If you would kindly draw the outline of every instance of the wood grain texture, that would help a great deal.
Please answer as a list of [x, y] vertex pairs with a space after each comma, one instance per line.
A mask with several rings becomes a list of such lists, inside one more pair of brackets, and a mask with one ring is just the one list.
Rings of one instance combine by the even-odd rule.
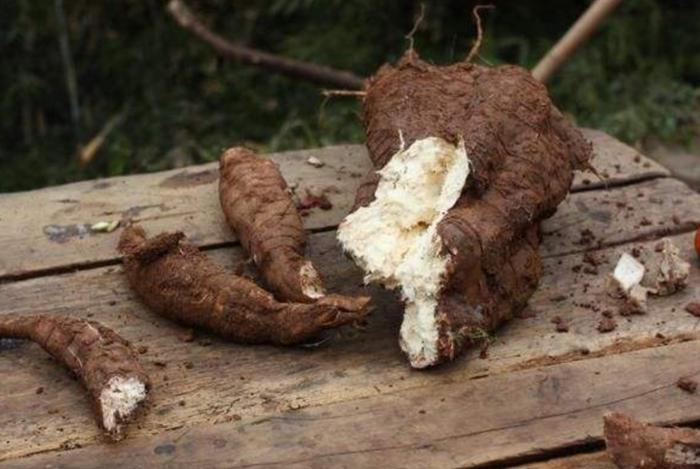
[[[213, 163], [163, 172], [82, 182], [27, 192], [0, 195], [0, 244], [5, 249], [0, 261], [0, 278], [16, 278], [47, 270], [112, 262], [117, 259], [114, 249], [119, 233], [91, 233], [85, 227], [100, 221], [109, 221], [131, 218], [139, 221], [148, 229], [154, 231], [181, 229], [188, 232], [195, 243], [202, 246], [220, 245], [234, 241], [234, 237], [224, 222], [217, 195], [218, 163]], [[287, 182], [302, 196], [306, 189], [325, 190], [333, 206], [330, 211], [312, 210], [305, 220], [306, 229], [322, 229], [336, 226], [349, 210], [360, 179], [371, 167], [364, 146], [351, 145], [275, 154], [269, 156], [278, 163]], [[629, 147], [599, 131], [586, 130], [586, 135], [594, 144], [595, 155], [593, 163], [601, 175], [607, 176], [609, 186], [650, 178], [668, 175], [668, 171]], [[604, 184], [591, 174], [577, 174], [572, 188], [576, 191], [600, 187]], [[305, 163], [312, 155], [326, 164], [318, 169]]]
[[6, 463], [7, 467], [43, 467], [47, 464], [70, 467], [90, 467], [100, 458], [100, 467], [118, 467], [137, 460], [141, 466], [164, 465], [171, 467], [387, 467], [459, 467], [510, 460], [572, 444], [600, 440], [602, 436], [602, 415], [608, 411], [622, 411], [651, 422], [678, 423], [700, 418], [700, 396], [681, 391], [674, 384], [679, 374], [700, 376], [697, 356], [700, 352], [700, 341], [686, 343], [496, 376], [476, 381], [438, 384], [350, 401], [270, 415], [253, 420], [177, 429], [155, 437], [131, 439], [107, 449], [94, 446], [56, 454], [42, 454]]
[[[182, 342], [188, 331], [147, 311], [134, 297], [117, 266], [4, 284], [0, 289], [0, 311], [21, 313], [48, 312], [90, 317], [116, 329], [135, 345], [149, 347], [142, 360], [154, 383], [152, 407], [138, 428], [129, 429], [132, 438], [199, 424], [215, 424], [240, 419], [247, 421], [297, 408], [320, 407], [339, 402], [352, 401], [434, 385], [464, 383], [517, 370], [591, 358], [700, 338], [700, 320], [682, 310], [686, 303], [700, 297], [700, 266], [694, 261], [689, 287], [677, 295], [650, 300], [650, 314], [621, 318], [617, 313], [617, 303], [606, 294], [606, 277], [622, 251], [635, 247], [635, 243], [597, 252], [599, 275], [572, 270], [584, 265], [580, 254], [545, 260], [542, 284], [532, 300], [524, 318], [516, 319], [497, 334], [484, 360], [475, 349], [453, 364], [423, 373], [410, 370], [397, 342], [402, 309], [391, 293], [370, 289], [376, 308], [364, 330], [344, 329], [329, 335], [330, 341], [315, 349], [242, 346], [225, 342], [199, 332], [193, 342]], [[4, 429], [0, 445], [0, 459], [80, 445], [84, 446], [99, 443], [99, 435], [80, 385], [33, 344], [14, 343], [0, 353], [0, 375], [4, 377], [0, 402], [0, 428]], [[361, 274], [340, 252], [331, 232], [312, 235], [312, 257], [333, 292], [353, 293], [360, 290]], [[238, 248], [212, 250], [210, 254], [228, 268], [244, 258]], [[604, 310], [612, 310], [619, 325], [615, 331], [603, 335], [596, 330]], [[692, 256], [692, 234], [674, 237], [685, 258]], [[568, 333], [557, 333], [552, 320], [556, 315], [567, 319], [570, 329]], [[42, 386], [43, 395], [34, 394]]]
[[559, 207], [554, 215], [542, 223], [542, 232], [550, 238], [556, 238], [558, 242], [549, 242], [542, 246], [541, 253], [546, 257], [560, 255], [615, 245], [633, 240], [657, 237], [661, 233], [675, 233], [691, 231], [700, 224], [700, 196], [685, 184], [677, 180], [669, 178], [662, 178], [614, 188], [570, 194]]

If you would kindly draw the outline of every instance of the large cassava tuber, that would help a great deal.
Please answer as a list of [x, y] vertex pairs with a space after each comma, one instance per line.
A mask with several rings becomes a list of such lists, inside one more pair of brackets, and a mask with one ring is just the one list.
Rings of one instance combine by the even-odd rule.
[[92, 406], [100, 425], [111, 439], [118, 440], [123, 437], [123, 424], [132, 419], [145, 400], [150, 387], [150, 382], [129, 343], [112, 330], [96, 322], [66, 316], [5, 314], [0, 316], [0, 338], [26, 339], [37, 343], [53, 357], [71, 370], [80, 380], [89, 393]]
[[604, 417], [604, 431], [607, 448], [609, 454], [617, 466], [622, 469], [688, 469], [700, 467], [700, 431], [688, 428], [663, 428], [640, 423], [621, 413], [610, 413]]
[[306, 235], [301, 218], [293, 201], [286, 183], [274, 162], [257, 155], [245, 148], [235, 147], [227, 150], [221, 155], [219, 189], [220, 202], [227, 222], [236, 233], [244, 247], [260, 270], [266, 285], [280, 301], [312, 302], [325, 295], [321, 279], [312, 263], [304, 258]]
[[536, 288], [541, 272], [538, 244], [538, 221], [552, 215], [569, 190], [574, 170], [588, 168], [592, 150], [579, 131], [571, 125], [551, 103], [546, 88], [522, 68], [514, 66], [485, 67], [465, 62], [438, 67], [423, 61], [410, 49], [396, 66], [385, 65], [367, 83], [363, 106], [363, 120], [369, 153], [375, 168], [365, 179], [357, 193], [354, 211], [340, 224], [338, 236], [344, 248], [366, 272], [366, 279], [401, 289], [406, 308], [400, 343], [414, 367], [425, 367], [453, 359], [462, 349], [485, 338], [522, 308]]
[[144, 230], [137, 226], [128, 226], [122, 233], [118, 249], [124, 254], [124, 269], [130, 284], [147, 306], [157, 313], [189, 326], [201, 327], [225, 338], [244, 343], [294, 344], [308, 340], [323, 330], [359, 321], [366, 315], [369, 298], [350, 298], [338, 295], [327, 295], [311, 303], [283, 303], [248, 279], [229, 273], [188, 242], [181, 232], [163, 234], [147, 239]]

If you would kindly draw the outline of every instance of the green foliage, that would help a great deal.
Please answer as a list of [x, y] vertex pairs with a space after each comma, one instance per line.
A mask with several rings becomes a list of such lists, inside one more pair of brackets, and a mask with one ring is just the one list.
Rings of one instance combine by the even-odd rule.
[[[59, 51], [59, 35], [54, 0], [4, 0], [0, 17], [0, 143], [1, 191], [21, 190], [80, 179], [148, 171], [214, 160], [226, 145], [244, 144], [271, 151], [362, 141], [358, 102], [352, 98], [335, 98], [325, 101], [315, 86], [217, 58], [210, 47], [177, 26], [165, 12], [162, 0], [63, 0], [78, 85], [81, 119], [78, 129], [72, 125], [64, 68]], [[689, 0], [627, 0], [593, 39], [552, 80], [550, 90], [557, 104], [581, 124], [602, 128], [632, 143], [651, 135], [680, 141], [696, 134], [700, 120], [697, 89], [700, 79], [700, 37], [694, 32], [700, 20], [700, 3]], [[408, 45], [404, 35], [410, 30], [421, 1], [325, 0], [190, 0], [189, 4], [211, 28], [226, 37], [274, 53], [370, 75], [384, 62], [397, 60]], [[583, 0], [560, 0], [555, 11], [550, 2], [498, 2], [496, 10], [483, 12], [486, 37], [479, 56], [490, 63], [512, 62], [532, 67], [589, 4]], [[473, 2], [426, 0], [426, 16], [415, 37], [415, 46], [422, 56], [439, 64], [464, 58], [476, 33], [471, 17]], [[124, 115], [87, 167], [77, 164], [77, 145], [86, 143], [116, 115]]]

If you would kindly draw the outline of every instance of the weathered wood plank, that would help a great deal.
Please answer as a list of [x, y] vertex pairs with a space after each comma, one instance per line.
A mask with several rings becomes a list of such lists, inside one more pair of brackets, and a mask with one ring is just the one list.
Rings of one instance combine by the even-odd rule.
[[699, 341], [497, 376], [475, 381], [439, 384], [346, 402], [271, 415], [251, 421], [184, 428], [153, 437], [133, 439], [108, 448], [96, 446], [55, 454], [43, 454], [7, 462], [6, 467], [35, 467], [50, 464], [58, 466], [90, 467], [99, 459], [101, 467], [116, 467], [137, 461], [141, 466], [164, 465], [171, 467], [201, 466], [252, 467], [461, 467], [523, 457], [561, 448], [569, 444], [593, 441], [602, 438], [602, 414], [614, 410], [628, 412], [644, 420], [676, 423], [700, 418], [700, 396], [683, 392], [674, 385], [679, 375], [700, 376]]
[[[606, 277], [623, 249], [632, 249], [632, 244], [600, 251], [599, 275], [572, 270], [582, 265], [582, 254], [547, 259], [541, 286], [530, 302], [527, 318], [517, 319], [497, 335], [484, 360], [477, 349], [452, 365], [427, 372], [410, 371], [396, 343], [402, 309], [390, 293], [371, 290], [377, 307], [364, 331], [345, 329], [333, 334], [330, 343], [315, 349], [238, 346], [201, 333], [192, 344], [179, 340], [185, 330], [148, 312], [132, 295], [117, 266], [10, 283], [0, 286], [0, 312], [51, 312], [91, 317], [113, 327], [135, 344], [149, 347], [143, 358], [155, 384], [153, 407], [139, 428], [132, 428], [132, 437], [159, 433], [165, 430], [205, 423], [220, 423], [240, 418], [246, 421], [299, 407], [314, 407], [433, 385], [469, 382], [473, 379], [505, 372], [645, 348], [700, 337], [700, 320], [681, 310], [686, 303], [700, 297], [700, 266], [694, 261], [688, 289], [675, 295], [650, 301], [651, 312], [647, 316], [615, 317], [620, 326], [609, 334], [600, 334], [596, 329], [603, 309], [616, 310], [616, 304], [605, 292]], [[0, 352], [0, 376], [4, 376], [0, 401], [0, 459], [57, 449], [63, 446], [96, 444], [99, 435], [80, 386], [33, 344], [24, 344]], [[339, 251], [332, 232], [313, 235], [312, 256], [333, 291], [357, 292], [362, 276]], [[243, 258], [238, 248], [212, 250], [211, 255], [228, 267]], [[686, 259], [692, 256], [692, 234], [674, 237]], [[570, 332], [557, 334], [551, 321], [556, 315], [568, 319]], [[39, 386], [45, 388], [41, 397], [34, 394]]]
[[655, 161], [646, 157], [635, 149], [601, 131], [592, 129], [582, 129], [586, 138], [592, 143], [594, 151], [593, 165], [604, 180], [593, 177], [587, 173], [576, 173], [574, 178], [573, 189], [578, 190], [608, 187], [643, 180], [671, 175], [670, 171]]
[[544, 244], [542, 251], [543, 256], [553, 256], [582, 251], [592, 248], [615, 245], [634, 239], [643, 239], [658, 236], [659, 233], [676, 233], [689, 231], [700, 225], [700, 195], [678, 180], [667, 178], [663, 178], [615, 188], [570, 194], [560, 206], [554, 216], [542, 222], [542, 230], [544, 234], [558, 241]]
[[[119, 233], [89, 233], [84, 226], [99, 222], [129, 218], [138, 221], [154, 232], [178, 229], [186, 230], [194, 242], [203, 246], [233, 241], [234, 237], [225, 223], [218, 201], [218, 162], [204, 165], [156, 173], [82, 182], [23, 193], [0, 195], [0, 243], [6, 250], [0, 258], [0, 276], [19, 276], [38, 270], [113, 260], [117, 258], [115, 248]], [[325, 190], [334, 208], [328, 211], [313, 210], [305, 220], [308, 230], [334, 226], [349, 211], [357, 185], [370, 166], [364, 147], [355, 145], [270, 155], [279, 165], [289, 184], [303, 195], [307, 189]], [[312, 155], [326, 164], [318, 169], [305, 162]]]
[[595, 452], [596, 453], [585, 454], [553, 459], [545, 462], [522, 465], [517, 467], [523, 469], [617, 469], [617, 467], [612, 461], [605, 451]]
[[[15, 278], [53, 269], [110, 262], [117, 260], [114, 248], [119, 232], [91, 234], [85, 227], [96, 222], [117, 220], [128, 217], [138, 220], [153, 232], [177, 229], [186, 230], [195, 242], [204, 246], [217, 245], [235, 240], [225, 224], [219, 206], [216, 187], [218, 175], [217, 165], [213, 163], [163, 172], [82, 182], [23, 193], [0, 194], [0, 244], [4, 247], [0, 259], [0, 278]], [[369, 168], [370, 163], [363, 146], [353, 145], [270, 155], [280, 166], [285, 177], [302, 195], [307, 188], [325, 191], [334, 208], [328, 211], [313, 210], [306, 219], [306, 227], [310, 229], [330, 228], [336, 225], [349, 210], [359, 181]], [[656, 163], [640, 155], [633, 149], [600, 132], [590, 130], [585, 133], [594, 142], [596, 155], [593, 163], [601, 174], [608, 175], [610, 185], [667, 175], [667, 171]], [[600, 187], [602, 183], [590, 174], [576, 176], [574, 190]], [[326, 163], [323, 168], [315, 168], [305, 162], [312, 155]]]

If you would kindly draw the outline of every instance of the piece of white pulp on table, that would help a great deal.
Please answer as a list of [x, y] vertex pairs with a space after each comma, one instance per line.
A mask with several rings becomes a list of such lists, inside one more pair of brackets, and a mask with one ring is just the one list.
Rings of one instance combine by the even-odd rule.
[[620, 258], [613, 272], [613, 276], [623, 293], [629, 293], [633, 287], [640, 284], [644, 276], [646, 270], [644, 266], [632, 256], [627, 253], [623, 253]]

